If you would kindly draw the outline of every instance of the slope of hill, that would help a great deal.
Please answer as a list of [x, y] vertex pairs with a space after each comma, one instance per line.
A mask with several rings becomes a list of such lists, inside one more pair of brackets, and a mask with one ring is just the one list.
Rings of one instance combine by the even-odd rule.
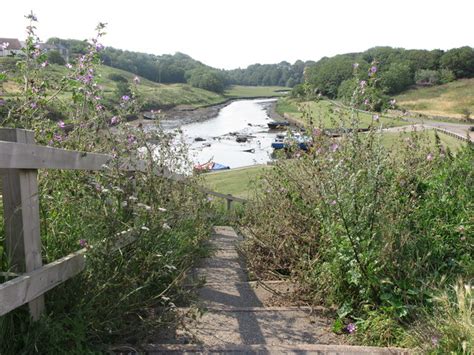
[[399, 106], [408, 110], [428, 115], [453, 117], [461, 119], [466, 119], [469, 115], [472, 119], [474, 115], [474, 79], [462, 79], [447, 84], [429, 87], [413, 89], [407, 91], [401, 94], [396, 97]]

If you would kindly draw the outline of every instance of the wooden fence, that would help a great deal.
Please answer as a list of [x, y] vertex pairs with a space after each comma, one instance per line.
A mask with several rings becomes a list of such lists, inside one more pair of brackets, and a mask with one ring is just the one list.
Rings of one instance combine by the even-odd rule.
[[451, 136], [457, 139], [471, 144], [473, 143], [467, 136], [463, 136], [448, 130], [436, 127], [434, 127], [434, 130], [441, 133]]
[[[0, 174], [2, 178], [3, 205], [4, 209], [5, 249], [12, 267], [11, 273], [1, 273], [5, 276], [17, 276], [13, 279], [0, 284], [0, 316], [28, 303], [30, 314], [36, 321], [44, 311], [44, 293], [81, 272], [85, 267], [85, 258], [86, 248], [82, 249], [46, 265], [42, 265], [38, 186], [37, 173], [39, 169], [63, 169], [97, 171], [107, 169], [107, 165], [115, 160], [111, 155], [73, 151], [36, 145], [33, 132], [19, 129], [0, 129]], [[118, 163], [118, 169], [131, 172], [147, 171], [147, 162], [124, 160]], [[137, 240], [132, 230], [121, 232], [115, 239], [113, 251], [123, 247]], [[205, 194], [225, 199], [227, 204], [229, 210], [233, 202], [245, 203], [247, 200], [201, 188]], [[165, 178], [185, 182], [186, 176], [174, 174], [166, 169], [155, 168], [154, 173]]]

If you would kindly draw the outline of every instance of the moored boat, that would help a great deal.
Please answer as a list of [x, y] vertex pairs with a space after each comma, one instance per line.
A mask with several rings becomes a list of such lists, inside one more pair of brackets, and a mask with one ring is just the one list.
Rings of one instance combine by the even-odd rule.
[[289, 126], [290, 125], [288, 121], [272, 121], [274, 122], [270, 122], [267, 124], [270, 129], [283, 129]]

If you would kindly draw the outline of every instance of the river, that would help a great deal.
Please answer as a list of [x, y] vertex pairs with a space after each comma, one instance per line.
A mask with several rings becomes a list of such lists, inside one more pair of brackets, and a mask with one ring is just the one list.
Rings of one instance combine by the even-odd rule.
[[[276, 137], [276, 131], [269, 131], [267, 124], [271, 120], [268, 114], [268, 108], [277, 99], [253, 99], [234, 101], [220, 110], [216, 117], [204, 121], [181, 125], [182, 137], [189, 146], [192, 161], [199, 165], [211, 161], [225, 165], [231, 168], [267, 163], [272, 160], [271, 156], [272, 150], [271, 143]], [[249, 137], [248, 141], [243, 143], [237, 143], [236, 138], [241, 135]]]

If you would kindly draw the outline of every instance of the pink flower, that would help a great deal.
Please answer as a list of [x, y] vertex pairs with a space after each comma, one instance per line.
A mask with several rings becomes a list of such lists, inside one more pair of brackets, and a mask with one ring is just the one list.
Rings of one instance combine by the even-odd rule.
[[89, 246], [88, 245], [87, 240], [83, 239], [80, 239], [79, 241], [79, 245], [84, 248], [85, 247]]
[[62, 128], [63, 130], [65, 127], [65, 125], [64, 120], [63, 122], [62, 120], [58, 122], [58, 127]]
[[43, 68], [48, 66], [49, 65], [48, 61], [44, 61], [46, 62], [41, 63], [41, 67], [43, 67]]
[[119, 122], [119, 118], [117, 116], [113, 116], [110, 121], [111, 124], [114, 125], [118, 124]]
[[426, 158], [427, 161], [432, 161], [433, 160], [433, 156], [432, 153], [429, 153]]
[[130, 100], [130, 97], [128, 95], [124, 95], [123, 97], [122, 95], [122, 100], [126, 102]]
[[332, 152], [336, 152], [338, 150], [339, 146], [337, 143], [333, 143], [330, 147], [330, 149]]
[[330, 203], [331, 206], [333, 206], [337, 204], [338, 203], [334, 200], [333, 199]]

